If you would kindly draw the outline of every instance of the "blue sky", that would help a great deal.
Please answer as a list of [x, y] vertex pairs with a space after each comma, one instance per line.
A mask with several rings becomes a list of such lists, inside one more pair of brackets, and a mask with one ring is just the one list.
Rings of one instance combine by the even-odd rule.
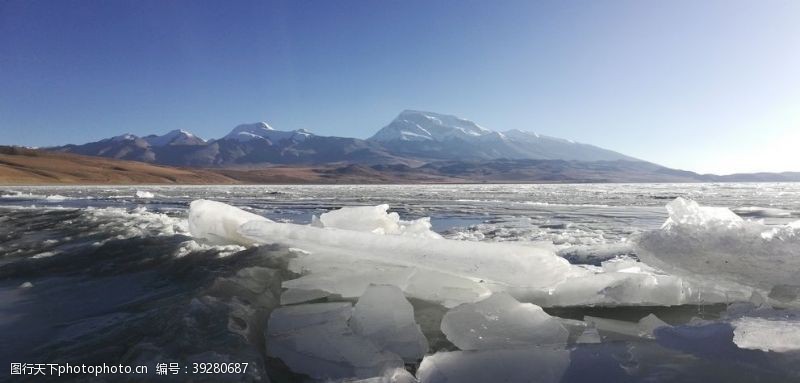
[[463, 116], [495, 130], [523, 129], [597, 145], [668, 166], [703, 172], [800, 171], [800, 1], [637, 1], [302, 1], [210, 1], [154, 0], [68, 1], [5, 0], [0, 2], [0, 143], [40, 146], [84, 142], [127, 132], [144, 135], [182, 128], [207, 137], [220, 137], [241, 122], [266, 121], [279, 130], [305, 128], [322, 135], [368, 137], [404, 109], [420, 109]]

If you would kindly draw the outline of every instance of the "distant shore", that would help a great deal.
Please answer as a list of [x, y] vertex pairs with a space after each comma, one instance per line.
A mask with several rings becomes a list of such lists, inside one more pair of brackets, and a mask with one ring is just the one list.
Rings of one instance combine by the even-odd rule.
[[415, 169], [405, 166], [339, 164], [253, 167], [247, 168], [193, 168], [164, 166], [139, 162], [16, 147], [0, 146], [0, 185], [130, 185], [153, 184], [197, 185], [274, 184], [470, 184], [493, 183], [653, 183], [663, 182], [678, 183], [721, 182], [800, 182], [800, 173], [764, 173], [723, 176], [705, 175], [683, 171], [664, 171], [664, 167], [642, 162], [585, 162], [524, 160], [498, 160], [486, 162], [449, 162], [433, 163]]

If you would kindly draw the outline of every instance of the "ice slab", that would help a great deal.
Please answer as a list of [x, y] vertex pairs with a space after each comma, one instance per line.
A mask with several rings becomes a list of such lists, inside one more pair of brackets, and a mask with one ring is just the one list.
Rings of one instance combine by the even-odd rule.
[[554, 383], [560, 381], [570, 362], [570, 352], [565, 350], [541, 348], [471, 351], [440, 352], [424, 358], [417, 372], [417, 377], [421, 383], [453, 383], [520, 382]]
[[348, 323], [353, 311], [351, 303], [336, 303], [312, 304], [282, 307], [273, 311], [268, 322], [266, 347], [269, 356], [276, 357], [285, 363], [292, 371], [308, 375], [316, 379], [369, 378], [382, 375], [385, 370], [403, 367], [403, 360], [395, 354], [381, 349], [371, 341], [353, 332]]
[[560, 322], [546, 313], [538, 306], [528, 303], [521, 303], [506, 293], [496, 293], [488, 298], [476, 303], [466, 304], [461, 305], [447, 312], [442, 319], [441, 330], [452, 343], [462, 350], [504, 349], [517, 347], [546, 345], [551, 346], [565, 346], [569, 333]]
[[329, 293], [325, 292], [325, 291], [313, 289], [309, 290], [299, 289], [288, 289], [282, 293], [280, 297], [280, 301], [281, 305], [289, 305], [293, 304], [302, 303], [314, 300], [328, 297]]
[[800, 285], [775, 285], [769, 292], [767, 297], [773, 301], [778, 305], [800, 305]]
[[151, 199], [155, 197], [155, 195], [151, 192], [139, 190], [137, 190], [135, 194], [135, 197], [141, 199]]
[[283, 287], [289, 289], [320, 290], [347, 298], [359, 298], [371, 284], [388, 284], [405, 287], [416, 269], [413, 268], [360, 259], [344, 254], [333, 258], [328, 255], [334, 252], [332, 248], [330, 253], [320, 255], [314, 254], [300, 256], [290, 261], [290, 270], [304, 274], [299, 278], [283, 282]]
[[800, 320], [786, 320], [748, 317], [743, 317], [733, 321], [734, 333], [733, 342], [739, 347], [745, 349], [753, 349], [765, 351], [783, 352], [800, 351]]
[[651, 313], [647, 316], [642, 318], [638, 323], [611, 319], [588, 316], [584, 316], [584, 321], [588, 323], [596, 329], [634, 337], [639, 337], [655, 339], [654, 331], [658, 328], [670, 326]]
[[746, 300], [753, 292], [745, 287], [757, 288], [766, 293], [775, 285], [798, 285], [800, 281], [796, 271], [800, 269], [800, 259], [797, 255], [797, 250], [800, 246], [800, 222], [777, 227], [769, 227], [758, 221], [744, 220], [726, 208], [704, 207], [691, 200], [679, 198], [666, 205], [670, 215], [662, 229], [643, 233], [636, 239], [637, 253], [641, 260], [672, 274], [683, 277], [707, 292], [726, 294], [733, 300]]
[[[701, 294], [683, 279], [663, 273], [635, 260], [616, 260], [603, 262], [602, 266], [572, 265], [556, 255], [552, 244], [472, 242], [403, 235], [387, 235], [387, 228], [380, 229], [385, 234], [375, 234], [372, 226], [395, 221], [383, 206], [340, 209], [320, 219], [314, 226], [274, 222], [221, 203], [200, 200], [193, 202], [190, 211], [190, 228], [193, 235], [211, 241], [253, 244], [277, 243], [293, 249], [289, 269], [303, 276], [297, 279], [284, 282], [284, 288], [307, 291], [316, 290], [348, 298], [359, 298], [370, 284], [392, 284], [403, 290], [406, 296], [439, 303], [449, 308], [464, 303], [473, 303], [488, 296], [493, 292], [508, 292], [519, 300], [545, 306], [606, 305], [671, 305], [726, 301], [728, 297], [723, 291], [717, 294], [706, 291]], [[354, 214], [350, 209], [365, 210], [369, 213]], [[359, 221], [357, 215], [373, 218]], [[353, 230], [331, 227], [333, 225], [347, 227]]]
[[372, 259], [396, 265], [425, 269], [467, 278], [478, 278], [498, 284], [522, 286], [529, 288], [544, 288], [562, 281], [565, 274], [571, 267], [567, 261], [555, 255], [552, 246], [539, 246], [499, 243], [481, 243], [377, 234], [331, 228], [324, 228], [260, 220], [245, 223], [239, 227], [238, 234], [256, 243], [278, 243], [307, 250], [314, 254], [327, 254], [334, 256], [342, 253], [362, 259]]
[[395, 368], [387, 371], [381, 376], [365, 379], [355, 380], [345, 380], [341, 383], [347, 382], [348, 383], [418, 383], [417, 379], [409, 372], [407, 370], [399, 368]]
[[598, 331], [595, 327], [587, 327], [579, 337], [576, 341], [576, 343], [581, 344], [595, 344], [602, 343], [602, 339]]
[[334, 228], [379, 234], [396, 235], [401, 235], [415, 237], [437, 239], [442, 237], [431, 229], [430, 219], [426, 217], [411, 221], [403, 221], [396, 212], [388, 213], [389, 205], [382, 204], [375, 206], [347, 207], [321, 214], [318, 219], [314, 219], [312, 225], [320, 227]]
[[491, 291], [487, 284], [473, 278], [469, 278], [461, 277], [435, 271], [422, 269], [416, 269], [409, 279], [407, 284], [404, 289], [406, 294], [411, 297], [433, 302], [437, 302], [447, 308], [451, 308], [463, 303], [470, 303], [478, 301], [491, 295]]
[[332, 257], [335, 252], [332, 248], [324, 254], [300, 254], [290, 261], [290, 269], [304, 275], [299, 278], [283, 282], [283, 287], [292, 290], [317, 290], [338, 295], [344, 298], [357, 298], [363, 295], [370, 284], [389, 284], [397, 286], [405, 292], [406, 296], [439, 303], [446, 307], [454, 307], [461, 303], [474, 302], [492, 294], [486, 284], [467, 278], [439, 272], [355, 257], [350, 254], [342, 253]]
[[270, 317], [268, 325], [268, 334], [279, 334], [297, 331], [307, 327], [327, 324], [332, 323], [347, 322], [350, 318], [352, 314], [352, 304], [348, 302], [332, 302], [330, 303], [308, 304], [282, 307], [274, 310]]
[[195, 200], [190, 204], [189, 217], [189, 230], [193, 237], [197, 238], [201, 238], [213, 244], [221, 245], [234, 243], [241, 245], [251, 245], [255, 242], [239, 234], [238, 230], [240, 226], [247, 222], [256, 221], [273, 222], [266, 218], [257, 215], [223, 203], [207, 200]]
[[725, 295], [716, 296], [709, 294], [700, 296], [692, 286], [681, 278], [664, 274], [641, 262], [627, 258], [623, 258], [602, 262], [601, 267], [575, 264], [563, 282], [551, 287], [546, 295], [526, 297], [524, 293], [514, 291], [514, 295], [525, 301], [533, 301], [543, 306], [595, 306], [648, 305], [668, 306], [695, 303], [725, 302]]
[[422, 359], [428, 349], [428, 343], [419, 326], [415, 321], [413, 308], [398, 287], [389, 285], [371, 285], [359, 299], [355, 306], [349, 323], [354, 332], [369, 339], [381, 348], [392, 352], [400, 356], [407, 362], [415, 362]]

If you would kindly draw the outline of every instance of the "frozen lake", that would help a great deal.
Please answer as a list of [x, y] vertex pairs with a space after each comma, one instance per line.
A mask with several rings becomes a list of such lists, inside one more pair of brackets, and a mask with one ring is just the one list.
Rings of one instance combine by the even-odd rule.
[[[10, 362], [121, 364], [249, 362], [247, 374], [193, 376], [199, 381], [346, 381], [376, 377], [393, 368], [406, 369], [409, 375], [375, 381], [406, 381], [413, 373], [424, 382], [481, 381], [470, 366], [482, 371], [504, 371], [507, 381], [730, 382], [800, 381], [800, 344], [792, 334], [798, 330], [800, 252], [793, 222], [800, 220], [800, 184], [582, 184], [578, 185], [182, 186], [0, 187], [0, 375], [7, 376]], [[218, 201], [276, 222], [249, 226], [246, 244], [221, 235], [214, 244], [190, 228], [189, 203], [202, 199]], [[365, 209], [320, 223], [312, 219], [336, 209], [387, 204], [403, 221], [375, 213], [381, 232], [373, 231]], [[687, 205], [674, 205], [672, 228], [661, 228], [670, 215], [664, 206], [680, 197], [707, 206], [728, 208], [740, 217]], [[396, 302], [390, 307], [404, 307], [407, 298], [414, 313], [383, 318], [382, 302]], [[350, 282], [355, 279], [396, 286], [400, 290], [364, 292], [364, 286]], [[514, 263], [518, 249], [545, 252], [537, 262]], [[493, 294], [505, 297], [492, 307], [470, 306]], [[470, 310], [503, 324], [500, 336]], [[534, 267], [517, 275], [502, 275], [508, 260], [513, 267]], [[753, 343], [746, 331], [784, 342]], [[224, 219], [226, 212], [206, 209], [204, 220]], [[660, 324], [654, 327], [639, 321], [653, 313]], [[539, 281], [556, 278], [547, 285], [524, 281], [527, 272]], [[407, 223], [430, 216], [430, 229], [417, 225]], [[478, 331], [479, 342], [458, 331]], [[317, 234], [345, 232], [326, 241]], [[422, 331], [389, 332], [407, 325]], [[314, 317], [314, 328], [297, 325]], [[329, 322], [346, 314], [344, 325]], [[266, 236], [264, 232], [287, 233], [285, 237]], [[424, 350], [414, 349], [422, 335]]]

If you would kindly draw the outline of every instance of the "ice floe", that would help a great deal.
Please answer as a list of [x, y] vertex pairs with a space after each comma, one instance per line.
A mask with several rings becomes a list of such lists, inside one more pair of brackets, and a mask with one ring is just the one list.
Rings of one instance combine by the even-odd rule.
[[676, 305], [697, 302], [725, 301], [724, 294], [708, 294], [701, 296], [680, 278], [664, 274], [634, 259], [606, 261], [600, 267], [573, 265], [555, 254], [554, 246], [543, 243], [488, 243], [440, 239], [429, 236], [390, 235], [385, 228], [386, 208], [345, 208], [331, 213], [333, 217], [350, 216], [352, 209], [369, 211], [360, 215], [373, 217], [348, 227], [359, 229], [350, 230], [327, 226], [319, 220], [309, 225], [278, 223], [231, 206], [216, 202], [200, 200], [192, 203], [189, 215], [189, 228], [194, 236], [214, 243], [259, 244], [275, 243], [296, 249], [288, 267], [302, 277], [284, 282], [284, 288], [302, 290], [318, 290], [348, 298], [359, 298], [370, 284], [390, 284], [400, 287], [407, 296], [440, 303], [447, 307], [474, 302], [487, 297], [493, 292], [506, 291], [519, 300], [545, 306], [608, 305]]
[[428, 350], [428, 343], [419, 326], [415, 321], [413, 308], [398, 287], [389, 285], [373, 285], [368, 288], [355, 305], [349, 324], [355, 333], [370, 339], [383, 350], [388, 350], [400, 356], [406, 361], [413, 362], [421, 359]]
[[752, 293], [752, 287], [768, 293], [775, 285], [800, 285], [800, 259], [796, 250], [800, 247], [800, 222], [776, 227], [770, 227], [758, 221], [745, 220], [726, 208], [704, 207], [691, 200], [679, 198], [666, 205], [670, 216], [661, 229], [642, 233], [637, 240], [637, 254], [642, 261], [675, 275], [683, 277], [709, 293], [725, 294], [731, 299], [746, 300]]
[[503, 349], [528, 346], [565, 346], [569, 333], [560, 322], [546, 313], [538, 306], [528, 303], [521, 303], [506, 293], [497, 293], [479, 302], [461, 305], [447, 312], [442, 319], [441, 330], [454, 345], [463, 350]]
[[594, 328], [603, 332], [611, 332], [634, 337], [655, 338], [654, 331], [659, 328], [670, 326], [661, 320], [653, 314], [649, 314], [641, 319], [637, 322], [630, 322], [612, 319], [594, 317], [590, 316], [585, 316], [584, 321], [590, 324]]
[[733, 321], [734, 333], [733, 341], [738, 347], [746, 349], [755, 349], [765, 351], [785, 352], [794, 351], [800, 351], [800, 319], [790, 320], [760, 318], [748, 317], [743, 317]]
[[[309, 225], [276, 222], [222, 203], [199, 200], [191, 204], [188, 227], [196, 240], [219, 244], [251, 245], [277, 244], [289, 250], [288, 269], [300, 276], [283, 282], [282, 306], [271, 313], [266, 333], [268, 355], [279, 358], [293, 371], [318, 379], [360, 379], [364, 382], [413, 382], [415, 378], [402, 368], [422, 359], [415, 377], [421, 382], [528, 381], [532, 375], [542, 382], [559, 381], [571, 360], [565, 345], [602, 343], [605, 338], [638, 338], [639, 343], [653, 339], [665, 344], [687, 332], [687, 326], [674, 328], [651, 313], [637, 322], [588, 316], [581, 321], [552, 317], [541, 307], [598, 306], [664, 306], [749, 301], [765, 306], [772, 302], [795, 303], [800, 290], [790, 270], [797, 270], [797, 259], [786, 259], [800, 241], [795, 234], [800, 224], [770, 227], [760, 222], [745, 220], [728, 209], [703, 207], [692, 201], [679, 198], [668, 205], [670, 217], [660, 230], [644, 232], [630, 245], [610, 246], [599, 253], [574, 254], [597, 259], [634, 249], [645, 262], [626, 256], [603, 260], [599, 265], [573, 265], [558, 255], [553, 244], [461, 241], [441, 238], [432, 231], [428, 220], [403, 221], [385, 205], [339, 209], [323, 214]], [[760, 317], [747, 310], [734, 316], [731, 312], [706, 326], [723, 326], [735, 335], [729, 346], [783, 352], [796, 350], [798, 326], [795, 318]], [[461, 351], [439, 351], [427, 356], [428, 339], [441, 345], [442, 339], [426, 338], [416, 319], [410, 298], [441, 305], [440, 334]], [[304, 303], [327, 300], [351, 300], [346, 302]], [[772, 260], [778, 264], [762, 265]]]
[[430, 219], [426, 217], [411, 221], [403, 221], [396, 212], [387, 212], [389, 205], [383, 204], [375, 206], [350, 207], [342, 209], [334, 210], [321, 214], [318, 218], [314, 217], [312, 221], [313, 226], [368, 232], [377, 234], [402, 235], [416, 237], [438, 239], [442, 237], [431, 229]]
[[146, 191], [138, 190], [135, 193], [135, 197], [141, 199], [151, 199], [155, 197], [154, 193]]
[[245, 223], [253, 221], [264, 221], [273, 222], [266, 218], [220, 202], [205, 200], [196, 200], [191, 203], [189, 212], [188, 225], [189, 230], [194, 237], [200, 238], [214, 244], [228, 244], [251, 245], [255, 242], [239, 234], [239, 227]]
[[560, 381], [570, 363], [570, 352], [562, 349], [544, 348], [527, 348], [521, 349], [439, 352], [425, 358], [422, 362], [417, 372], [417, 377], [421, 383], [448, 383], [452, 382], [467, 383], [506, 382], [527, 382], [554, 383]]
[[347, 302], [285, 306], [272, 311], [267, 328], [267, 349], [268, 355], [279, 358], [294, 372], [305, 374], [317, 379], [369, 378], [383, 375], [384, 370], [403, 367], [403, 359], [392, 352], [382, 350], [368, 339], [353, 332], [348, 323], [353, 311], [352, 304]]

